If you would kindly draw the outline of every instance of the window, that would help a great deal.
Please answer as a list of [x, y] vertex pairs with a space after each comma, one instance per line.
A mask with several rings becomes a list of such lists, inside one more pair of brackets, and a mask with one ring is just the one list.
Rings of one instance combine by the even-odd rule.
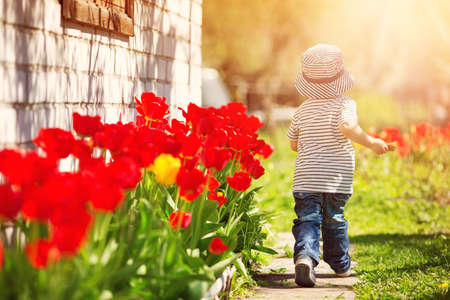
[[126, 35], [130, 36], [134, 36], [134, 0], [62, 0], [62, 10], [63, 18], [83, 24], [87, 24]]

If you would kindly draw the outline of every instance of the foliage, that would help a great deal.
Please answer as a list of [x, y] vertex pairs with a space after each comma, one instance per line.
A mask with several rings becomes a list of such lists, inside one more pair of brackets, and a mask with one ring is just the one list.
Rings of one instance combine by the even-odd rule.
[[[249, 260], [251, 251], [272, 252], [262, 244], [266, 234], [262, 231], [265, 215], [254, 210], [254, 195], [259, 188], [249, 189], [251, 182], [265, 174], [258, 157], [267, 158], [272, 154], [273, 148], [258, 137], [257, 131], [262, 125], [258, 118], [246, 115], [246, 108], [240, 103], [231, 103], [218, 109], [202, 108], [192, 104], [182, 113], [186, 121], [168, 120], [168, 106], [163, 99], [151, 93], [143, 93], [137, 104], [138, 117], [135, 123], [102, 124], [99, 117], [73, 115], [73, 126], [79, 137], [74, 137], [71, 132], [56, 128], [42, 129], [33, 142], [46, 153], [7, 149], [0, 151], [0, 171], [6, 181], [0, 185], [0, 217], [20, 228], [19, 235], [11, 240], [2, 239], [9, 246], [4, 249], [0, 241], [0, 298], [32, 299], [200, 299], [212, 283], [231, 262], [246, 276], [245, 262]], [[61, 172], [57, 163], [69, 156], [77, 160], [77, 169], [71, 172]]]
[[307, 22], [314, 17], [313, 7], [321, 7], [315, 3], [302, 3], [302, 8], [298, 10], [298, 1], [292, 0], [278, 1], [274, 0], [264, 1], [263, 5], [261, 1], [253, 0], [244, 2], [236, 0], [222, 1], [206, 0], [203, 6], [203, 55], [206, 65], [223, 70], [227, 80], [234, 75], [245, 77], [264, 77], [283, 74], [287, 71], [291, 73], [286, 78], [293, 78], [296, 69], [289, 68], [297, 58], [298, 52], [301, 48]]
[[[218, 69], [229, 84], [234, 76], [243, 78], [251, 84], [265, 78], [268, 83], [281, 83], [282, 90], [278, 93], [286, 93], [286, 87], [291, 87], [300, 66], [300, 56], [303, 51], [317, 43], [337, 44], [343, 51], [346, 65], [351, 73], [355, 75], [357, 88], [394, 92], [406, 100], [417, 96], [432, 101], [445, 103], [445, 93], [448, 92], [449, 54], [448, 30], [449, 26], [449, 3], [445, 0], [438, 0], [430, 2], [414, 1], [394, 1], [348, 0], [342, 1], [320, 0], [297, 1], [293, 0], [267, 0], [263, 1], [253, 0], [244, 1], [234, 0], [223, 1], [215, 0], [204, 0], [203, 7], [202, 55], [205, 65]], [[395, 122], [399, 119], [394, 115], [389, 121]], [[268, 84], [264, 89], [271, 89]]]

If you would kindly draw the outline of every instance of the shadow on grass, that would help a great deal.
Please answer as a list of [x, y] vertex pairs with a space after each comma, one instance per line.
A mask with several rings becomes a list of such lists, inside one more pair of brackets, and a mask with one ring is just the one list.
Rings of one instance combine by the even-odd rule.
[[387, 299], [401, 298], [428, 299], [449, 299], [449, 290], [438, 286], [448, 281], [448, 275], [450, 271], [450, 234], [438, 233], [436, 234], [375, 234], [359, 235], [350, 237], [351, 242], [355, 244], [355, 251], [353, 256], [359, 264], [356, 266], [357, 274], [362, 280], [356, 287], [356, 291], [361, 299], [371, 299], [380, 297]]
[[350, 236], [351, 243], [364, 244], [370, 244], [374, 242], [400, 242], [406, 244], [410, 244], [414, 243], [421, 242], [432, 239], [442, 236], [450, 239], [450, 234], [442, 233], [437, 233], [433, 234], [372, 234], [358, 235]]
[[[450, 256], [448, 249], [450, 245], [450, 234], [437, 233], [439, 234], [373, 234], [353, 236], [349, 238], [359, 249], [356, 255], [360, 257], [371, 252], [379, 257], [387, 257], [388, 262], [393, 260], [399, 265], [391, 265], [388, 269], [394, 269], [398, 271], [414, 271], [420, 268], [424, 268], [441, 266], [449, 268]], [[393, 250], [390, 256], [389, 250]], [[394, 260], [399, 258], [402, 260]]]

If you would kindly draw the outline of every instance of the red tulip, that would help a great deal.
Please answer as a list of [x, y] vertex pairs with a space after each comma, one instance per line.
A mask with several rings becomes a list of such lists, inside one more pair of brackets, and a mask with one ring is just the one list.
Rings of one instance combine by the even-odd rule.
[[244, 133], [235, 133], [231, 132], [229, 136], [229, 141], [230, 147], [238, 151], [242, 150], [246, 150], [250, 149], [254, 147], [256, 142], [256, 135], [252, 135]]
[[233, 102], [221, 107], [218, 111], [218, 113], [227, 119], [234, 129], [242, 133], [253, 134], [264, 125], [263, 124], [258, 116], [249, 116], [246, 114], [247, 110], [245, 106], [241, 103], [237, 102]]
[[420, 123], [416, 125], [415, 126], [416, 135], [421, 138], [426, 138], [430, 136], [433, 130], [433, 126], [429, 124], [425, 123]]
[[441, 134], [445, 140], [449, 140], [450, 142], [450, 121], [445, 127], [441, 128]]
[[215, 192], [213, 191], [209, 193], [208, 198], [210, 200], [217, 201], [219, 203], [218, 207], [220, 207], [229, 200], [225, 197], [224, 193], [220, 192]]
[[59, 209], [54, 212], [51, 219], [53, 227], [51, 234], [51, 243], [60, 251], [61, 255], [71, 256], [76, 254], [86, 240], [89, 229], [93, 219], [92, 215], [84, 208], [75, 208], [71, 209]]
[[189, 134], [191, 135], [185, 136], [180, 135], [176, 138], [181, 141], [181, 146], [180, 153], [182, 160], [182, 165], [187, 169], [192, 169], [196, 167], [198, 163], [200, 156], [198, 152], [201, 147], [203, 143], [202, 139], [198, 137], [198, 135], [194, 133]]
[[192, 217], [190, 212], [188, 211], [185, 212], [181, 211], [175, 211], [174, 213], [173, 211], [169, 217], [169, 222], [172, 227], [174, 230], [183, 229], [187, 228], [190, 225]]
[[231, 102], [227, 104], [220, 107], [220, 109], [219, 109], [221, 114], [224, 115], [231, 117], [235, 116], [239, 114], [244, 114], [247, 112], [247, 108], [246, 107], [243, 103], [239, 102]]
[[132, 158], [139, 167], [144, 168], [149, 166], [160, 153], [158, 142], [155, 137], [155, 132], [162, 132], [159, 130], [153, 129], [146, 127], [139, 127], [127, 143], [126, 147], [122, 147], [121, 151], [115, 154], [113, 158], [125, 157]]
[[180, 189], [180, 197], [186, 201], [191, 202], [197, 198], [203, 191], [206, 178], [202, 171], [197, 169], [193, 169], [189, 170], [185, 168], [181, 168], [177, 176], [176, 181]]
[[176, 119], [172, 119], [170, 128], [168, 128], [168, 131], [177, 137], [180, 136], [186, 136], [189, 131], [189, 126], [183, 122]]
[[168, 106], [165, 102], [166, 99], [163, 97], [158, 97], [153, 93], [149, 92], [145, 92], [141, 94], [141, 101], [135, 97], [136, 105], [136, 109], [138, 113], [145, 117], [146, 120], [149, 121], [161, 120], [169, 113]]
[[81, 209], [84, 209], [90, 196], [90, 183], [78, 173], [58, 173], [49, 178], [42, 186], [33, 186], [29, 187], [24, 190], [24, 202], [22, 208], [22, 213], [26, 219], [45, 221], [52, 220], [54, 214], [60, 211], [67, 211], [68, 217], [72, 212], [75, 213]]
[[212, 175], [210, 174], [208, 174], [208, 189], [209, 191], [213, 191], [217, 189], [220, 185], [219, 181]]
[[266, 159], [270, 157], [274, 151], [274, 148], [269, 144], [268, 144], [263, 140], [258, 140], [256, 141], [256, 145], [253, 149], [256, 153], [257, 154], [261, 155]]
[[247, 173], [243, 172], [236, 172], [232, 177], [228, 176], [227, 177], [227, 181], [231, 188], [232, 188], [237, 191], [245, 191], [250, 186], [251, 182], [251, 178]]
[[71, 132], [57, 128], [49, 128], [47, 129], [41, 129], [36, 137], [33, 141], [36, 145], [45, 151], [48, 157], [52, 157], [58, 159], [67, 157], [71, 153], [74, 146], [75, 140]]
[[145, 141], [148, 143], [153, 143], [156, 147], [156, 156], [162, 153], [170, 154], [174, 156], [178, 155], [180, 151], [182, 146], [181, 142], [175, 137], [170, 135], [163, 131], [158, 129], [151, 128], [147, 130], [141, 129], [138, 131], [138, 135], [145, 134]]
[[5, 149], [0, 152], [0, 172], [11, 184], [18, 185], [22, 184], [25, 170], [23, 170], [23, 163], [24, 159], [22, 155], [19, 151], [9, 149]]
[[152, 128], [162, 130], [164, 131], [168, 129], [169, 125], [169, 123], [167, 119], [162, 119], [160, 120], [153, 120], [151, 123], [150, 128]]
[[112, 180], [113, 180], [122, 188], [126, 189], [130, 189], [135, 188], [140, 181], [142, 176], [141, 170], [134, 160], [128, 157], [116, 157], [107, 167], [107, 171]]
[[90, 195], [88, 200], [96, 210], [108, 212], [108, 211], [112, 211], [117, 208], [117, 206], [121, 204], [124, 199], [124, 187], [134, 184], [137, 177], [140, 173], [140, 170], [135, 170], [129, 175], [131, 175], [129, 179], [125, 178], [126, 174], [118, 166], [110, 166], [114, 162], [107, 166], [101, 158], [87, 160], [81, 167], [82, 176], [90, 183], [86, 188], [89, 192]]
[[136, 117], [136, 125], [137, 127], [141, 127], [152, 128], [162, 130], [168, 130], [169, 128], [169, 124], [167, 119], [155, 120], [150, 120], [145, 118], [147, 117], [139, 115], [137, 116]]
[[194, 127], [194, 124], [198, 124], [201, 119], [208, 118], [210, 113], [209, 114], [209, 109], [200, 107], [193, 103], [189, 103], [186, 111], [180, 108], [185, 119], [187, 124], [193, 127]]
[[38, 186], [31, 186], [27, 187], [23, 194], [24, 199], [23, 204], [21, 208], [21, 212], [25, 219], [35, 221], [33, 220], [42, 221], [48, 221], [50, 217], [54, 207], [52, 202], [49, 198], [47, 193], [44, 187]]
[[400, 131], [398, 128], [392, 127], [384, 127], [380, 135], [383, 140], [388, 143], [397, 141], [402, 138], [401, 137]]
[[254, 133], [264, 126], [264, 124], [259, 117], [253, 115], [248, 117], [247, 118], [245, 121], [246, 126], [243, 127], [243, 130], [249, 133]]
[[410, 147], [407, 141], [402, 137], [401, 138], [397, 140], [398, 150], [398, 155], [402, 157], [404, 157], [408, 155], [410, 150]]
[[201, 158], [203, 163], [206, 168], [213, 168], [218, 171], [222, 170], [226, 165], [231, 158], [232, 155], [230, 150], [224, 148], [214, 147], [205, 147], [202, 152], [201, 154]]
[[81, 161], [85, 160], [91, 157], [92, 156], [93, 148], [93, 142], [92, 140], [88, 141], [84, 140], [75, 140], [72, 151], [72, 154]]
[[216, 113], [218, 111], [214, 108], [203, 108], [196, 105], [192, 103], [189, 103], [187, 112], [183, 110], [183, 115], [186, 119], [186, 123], [192, 127], [193, 132], [201, 136], [208, 136], [212, 134], [216, 128], [220, 128], [226, 125], [226, 120], [221, 116]]
[[191, 157], [195, 156], [202, 145], [202, 141], [198, 136], [197, 134], [193, 133], [189, 134], [191, 135], [185, 136], [179, 136], [180, 139], [182, 139], [182, 143], [180, 153], [185, 157]]
[[60, 258], [60, 254], [58, 249], [54, 245], [49, 242], [42, 239], [38, 239], [31, 243], [27, 243], [25, 251], [27, 256], [32, 266], [39, 269], [43, 269], [47, 267], [48, 263], [53, 263], [57, 262]]
[[248, 116], [245, 114], [239, 114], [231, 117], [233, 128], [242, 133], [251, 134], [255, 134], [263, 125], [263, 123], [258, 117], [254, 116]]
[[263, 175], [265, 170], [264, 169], [261, 164], [259, 160], [254, 158], [248, 151], [244, 151], [241, 156], [240, 160], [241, 164], [243, 167], [248, 173], [251, 176], [255, 179], [257, 179]]
[[260, 178], [263, 174], [264, 176], [265, 171], [264, 167], [261, 164], [259, 160], [255, 159], [250, 166], [246, 169], [250, 176], [256, 179]]
[[119, 122], [115, 124], [104, 124], [103, 130], [96, 133], [94, 139], [95, 145], [100, 147], [106, 149], [110, 150], [113, 154], [127, 146], [129, 142], [133, 139], [135, 131], [138, 129], [131, 123], [123, 124]]
[[100, 120], [100, 116], [98, 116], [80, 115], [80, 114], [76, 112], [72, 114], [73, 122], [73, 127], [76, 133], [77, 132], [79, 135], [84, 136], [94, 136], [96, 132], [100, 131], [103, 125]]
[[11, 186], [7, 184], [2, 184], [4, 185], [0, 185], [0, 221], [3, 217], [8, 220], [13, 220], [16, 216], [20, 210], [23, 202], [23, 198], [20, 192], [12, 190]]
[[35, 151], [27, 152], [21, 165], [22, 186], [32, 184], [41, 185], [50, 177], [54, 175], [57, 171], [57, 163], [54, 159], [40, 156]]
[[226, 127], [220, 128], [215, 127], [211, 134], [207, 137], [205, 145], [205, 147], [217, 147], [222, 148], [227, 146], [228, 142], [228, 134], [226, 130]]
[[102, 184], [98, 184], [94, 189], [94, 192], [92, 197], [90, 200], [94, 209], [105, 212], [109, 212], [113, 211], [122, 203], [125, 198], [124, 190], [120, 188], [115, 186], [111, 187]]
[[223, 242], [221, 238], [217, 237], [216, 237], [211, 240], [211, 241], [208, 248], [209, 252], [210, 252], [215, 255], [219, 255], [221, 254], [228, 249], [228, 246]]

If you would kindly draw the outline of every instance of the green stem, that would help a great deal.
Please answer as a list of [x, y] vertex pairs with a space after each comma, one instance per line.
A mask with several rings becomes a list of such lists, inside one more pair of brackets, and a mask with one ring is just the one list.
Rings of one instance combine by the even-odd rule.
[[239, 152], [239, 158], [240, 156], [240, 151], [236, 151], [233, 157], [231, 169], [231, 175], [235, 174], [234, 173], [234, 170], [236, 163], [237, 160], [236, 159], [238, 155]]
[[204, 206], [205, 202], [205, 196], [204, 198], [205, 192], [203, 192], [200, 199], [200, 202], [198, 210], [198, 215], [194, 217], [195, 222], [194, 227], [193, 237], [191, 241], [191, 249], [195, 249], [195, 247], [197, 244], [199, 238], [200, 232], [200, 224], [202, 216]]
[[175, 206], [174, 210], [176, 211], [179, 210], [178, 207], [179, 197], [180, 199], [179, 194], [179, 188], [177, 184], [175, 191], [175, 198], [174, 200]]
[[163, 245], [160, 262], [159, 269], [159, 273], [162, 277], [164, 274], [164, 266], [167, 253], [168, 242], [168, 238], [164, 243]]
[[107, 235], [111, 221], [112, 217], [112, 214], [107, 214], [101, 213], [100, 224], [97, 229], [96, 238], [99, 244], [98, 251], [99, 259], [101, 258], [105, 249], [104, 249], [106, 245], [107, 239]]
[[[232, 205], [229, 219], [230, 221], [232, 218], [236, 207], [237, 197], [234, 196], [237, 194], [233, 193], [233, 198], [231, 202], [231, 207]], [[237, 195], [239, 195], [238, 193]]]

